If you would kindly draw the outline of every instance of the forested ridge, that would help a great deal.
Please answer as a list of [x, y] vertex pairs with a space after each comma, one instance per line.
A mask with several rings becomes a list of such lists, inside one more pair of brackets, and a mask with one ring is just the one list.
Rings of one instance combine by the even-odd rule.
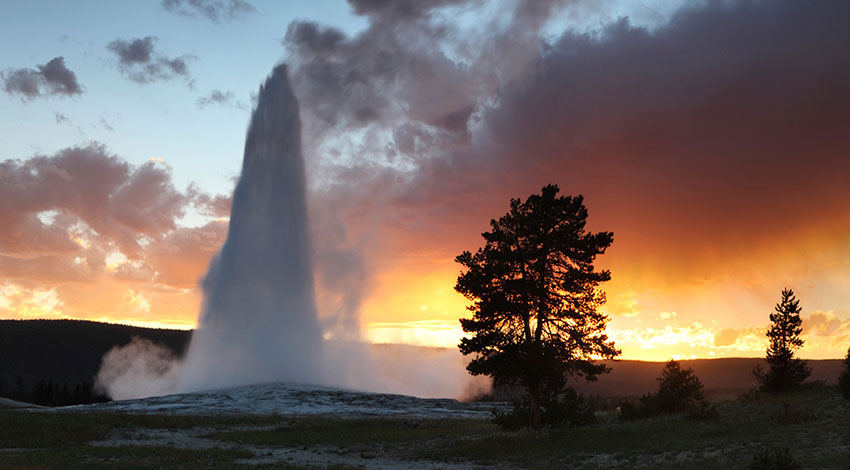
[[145, 338], [168, 347], [181, 356], [187, 348], [192, 331], [148, 328], [80, 320], [0, 320], [0, 396], [46, 405], [57, 406], [103, 400], [92, 388], [104, 354], [114, 347], [128, 344], [134, 336]]

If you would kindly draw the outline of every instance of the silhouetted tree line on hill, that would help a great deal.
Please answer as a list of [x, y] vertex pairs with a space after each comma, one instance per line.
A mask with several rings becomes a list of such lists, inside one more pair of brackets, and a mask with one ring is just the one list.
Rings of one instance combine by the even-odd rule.
[[191, 336], [191, 331], [146, 328], [78, 320], [0, 320], [0, 396], [31, 403], [54, 406], [102, 401], [106, 398], [94, 392], [93, 385], [104, 354], [116, 346], [122, 346], [130, 342], [133, 336], [145, 338], [168, 347], [180, 357], [186, 352]]
[[111, 401], [107, 396], [94, 390], [92, 382], [84, 382], [71, 385], [64, 383], [60, 387], [58, 383], [51, 379], [46, 380], [42, 379], [37, 381], [29, 388], [25, 387], [22, 379], [18, 377], [13, 388], [8, 389], [0, 382], [0, 396], [23, 402], [52, 407], [106, 402]]

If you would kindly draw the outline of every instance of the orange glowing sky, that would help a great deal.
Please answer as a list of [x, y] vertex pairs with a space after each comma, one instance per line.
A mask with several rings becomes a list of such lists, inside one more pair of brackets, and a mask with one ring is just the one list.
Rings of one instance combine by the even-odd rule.
[[[465, 299], [452, 290], [460, 268], [453, 258], [463, 250], [477, 250], [490, 220], [506, 213], [510, 198], [524, 198], [551, 182], [565, 194], [584, 194], [589, 211], [589, 230], [614, 232], [614, 244], [597, 262], [613, 274], [606, 286], [609, 332], [626, 359], [763, 356], [768, 316], [785, 286], [794, 290], [803, 308], [804, 358], [842, 358], [850, 344], [850, 64], [849, 3], [824, 1], [727, 2], [668, 7], [662, 19], [644, 20], [615, 0], [606, 14], [581, 2], [492, 1], [505, 8], [493, 10], [460, 0], [447, 7], [384, 8], [352, 0], [349, 19], [334, 27], [301, 19], [278, 25], [302, 114], [319, 309], [329, 336], [360, 336], [369, 341], [455, 347], [462, 334], [457, 318], [467, 315]], [[202, 299], [198, 282], [226, 236], [229, 211], [228, 188], [239, 166], [241, 133], [227, 138], [228, 159], [191, 154], [191, 142], [216, 141], [218, 132], [188, 129], [157, 144], [139, 141], [128, 151], [118, 123], [114, 135], [55, 144], [50, 151], [34, 147], [37, 135], [18, 131], [4, 115], [1, 139], [35, 151], [21, 154], [1, 147], [0, 208], [0, 318], [75, 318], [172, 328], [194, 328]], [[21, 65], [0, 63], [1, 98], [35, 121], [68, 126], [58, 97], [13, 95], [7, 77]], [[133, 83], [136, 103], [121, 112], [144, 135], [144, 121], [181, 129], [193, 127], [162, 99], [156, 114], [130, 118], [144, 97], [188, 93], [186, 86]], [[210, 118], [243, 132], [248, 108], [234, 99], [229, 116]], [[104, 96], [99, 82], [91, 82], [75, 103]], [[218, 164], [224, 185], [204, 173]], [[263, 77], [259, 71], [245, 86], [252, 91]], [[200, 57], [196, 77], [203, 84], [204, 57]], [[207, 110], [192, 96], [186, 107]]]

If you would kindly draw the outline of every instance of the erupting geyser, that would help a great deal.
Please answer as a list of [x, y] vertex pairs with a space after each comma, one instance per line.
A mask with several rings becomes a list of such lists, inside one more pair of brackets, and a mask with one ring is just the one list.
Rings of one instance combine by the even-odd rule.
[[213, 258], [203, 283], [204, 303], [188, 354], [181, 370], [178, 388], [186, 391], [269, 381], [322, 383], [323, 341], [315, 303], [305, 191], [305, 172], [300, 139], [301, 127], [297, 103], [289, 82], [286, 65], [276, 67], [261, 89], [247, 134], [241, 175], [234, 192], [228, 237], [219, 254]]
[[358, 342], [325, 341], [317, 313], [307, 214], [305, 172], [301, 149], [301, 129], [298, 106], [288, 79], [286, 66], [277, 66], [262, 88], [248, 130], [241, 175], [234, 192], [228, 236], [220, 252], [213, 258], [203, 283], [204, 302], [187, 356], [181, 363], [168, 349], [138, 338], [126, 345], [114, 348], [105, 355], [96, 380], [98, 388], [118, 400], [270, 382], [289, 382], [430, 397], [463, 397], [490, 388], [488, 379], [470, 377], [464, 369], [465, 360], [457, 350], [422, 349], [408, 346], [378, 347]]

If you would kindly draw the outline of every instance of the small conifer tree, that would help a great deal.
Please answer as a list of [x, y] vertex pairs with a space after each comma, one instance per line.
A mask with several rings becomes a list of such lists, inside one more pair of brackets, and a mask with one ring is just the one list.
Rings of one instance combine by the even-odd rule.
[[644, 394], [637, 405], [625, 403], [620, 406], [620, 420], [630, 420], [668, 414], [688, 413], [700, 418], [716, 415], [716, 412], [705, 399], [703, 390], [704, 386], [691, 368], [683, 369], [678, 361], [672, 360], [667, 362], [658, 379], [658, 391]]
[[691, 368], [683, 369], [678, 361], [672, 360], [667, 363], [662, 371], [661, 376], [656, 379], [659, 385], [657, 392], [645, 395], [642, 399], [643, 404], [651, 414], [671, 414], [680, 413], [691, 409], [704, 401], [703, 385]]
[[691, 368], [683, 369], [677, 361], [671, 360], [666, 365], [657, 381], [659, 382], [659, 388], [655, 396], [661, 413], [674, 413], [686, 410], [704, 400], [703, 385]]
[[771, 325], [767, 332], [770, 343], [766, 353], [766, 360], [770, 367], [766, 373], [759, 365], [754, 369], [753, 373], [759, 383], [759, 390], [775, 393], [791, 389], [799, 385], [810, 375], [811, 371], [806, 362], [794, 357], [794, 350], [800, 348], [805, 342], [799, 337], [802, 332], [802, 320], [800, 316], [801, 308], [792, 290], [788, 289], [783, 289], [780, 302], [775, 307], [775, 312], [770, 314]]

